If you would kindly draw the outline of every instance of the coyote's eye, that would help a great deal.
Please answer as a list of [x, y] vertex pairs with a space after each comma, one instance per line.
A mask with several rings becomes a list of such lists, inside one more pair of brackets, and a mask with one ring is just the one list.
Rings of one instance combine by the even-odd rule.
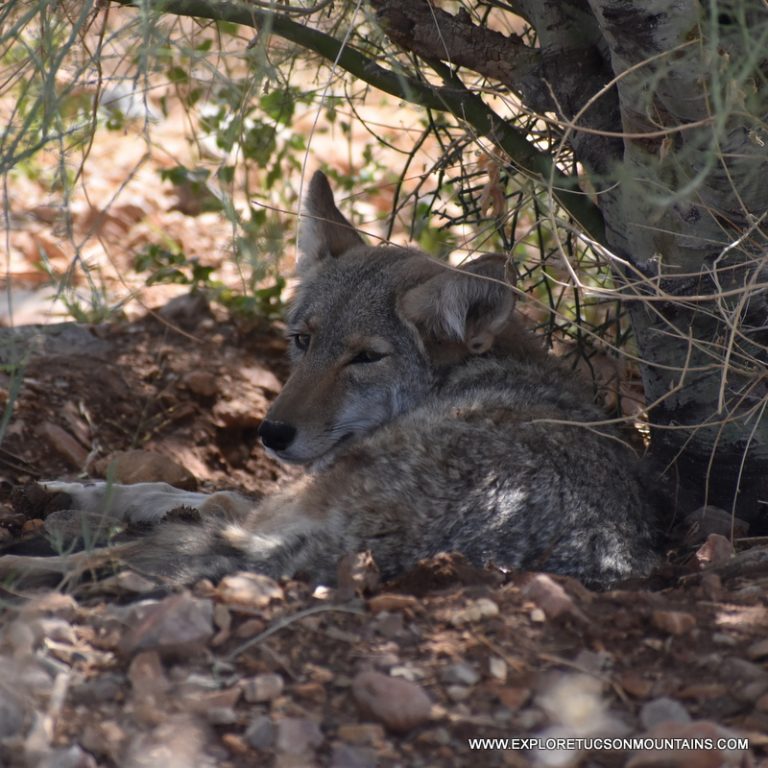
[[296, 348], [301, 351], [306, 351], [308, 348], [310, 343], [311, 337], [309, 334], [303, 333], [299, 333], [295, 334], [292, 334], [290, 338], [291, 338]]
[[357, 353], [349, 362], [349, 364], [358, 364], [373, 363], [383, 359], [387, 355], [370, 350], [364, 350]]

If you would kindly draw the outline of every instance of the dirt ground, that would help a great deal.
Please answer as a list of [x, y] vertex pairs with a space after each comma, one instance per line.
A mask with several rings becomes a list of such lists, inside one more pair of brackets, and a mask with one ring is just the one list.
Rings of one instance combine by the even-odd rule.
[[[0, 766], [248, 766], [362, 768], [377, 766], [768, 766], [768, 557], [762, 541], [737, 543], [736, 553], [717, 531], [717, 516], [704, 516], [663, 570], [649, 582], [606, 593], [592, 593], [574, 580], [536, 574], [477, 571], [455, 556], [439, 556], [393, 583], [379, 584], [372, 564], [362, 556], [340, 565], [340, 587], [314, 590], [304, 581], [275, 582], [253, 574], [232, 575], [217, 585], [201, 582], [188, 592], [169, 593], [139, 574], [113, 573], [107, 564], [90, 561], [76, 580], [70, 572], [55, 589], [22, 589], [4, 573], [0, 641]], [[0, 452], [4, 504], [0, 508], [0, 536], [6, 545], [39, 540], [45, 508], [19, 503], [10, 488], [49, 478], [103, 477], [111, 464], [121, 479], [164, 479], [190, 487], [268, 492], [287, 479], [286, 471], [264, 456], [255, 428], [286, 373], [279, 327], [240, 328], [213, 311], [202, 297], [184, 297], [142, 319], [89, 327], [66, 324], [4, 331], [0, 343], [3, 397], [15, 405]], [[632, 744], [620, 741], [639, 737], [679, 741]]]

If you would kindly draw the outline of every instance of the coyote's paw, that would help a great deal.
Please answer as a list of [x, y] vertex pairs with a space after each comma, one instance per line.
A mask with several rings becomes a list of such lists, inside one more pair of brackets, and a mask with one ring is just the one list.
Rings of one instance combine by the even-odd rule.
[[86, 484], [57, 481], [48, 481], [37, 486], [52, 497], [59, 500], [53, 509], [74, 509], [93, 515], [97, 514], [130, 523], [155, 522], [163, 519], [168, 513], [181, 507], [197, 509], [207, 497], [203, 494], [180, 490], [165, 483], [142, 483], [127, 485], [105, 482], [97, 482]]

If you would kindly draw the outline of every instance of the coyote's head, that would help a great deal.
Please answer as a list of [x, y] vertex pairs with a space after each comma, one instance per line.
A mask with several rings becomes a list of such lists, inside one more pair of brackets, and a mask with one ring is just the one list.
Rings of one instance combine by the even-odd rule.
[[312, 178], [304, 204], [299, 233], [298, 289], [287, 318], [293, 372], [260, 427], [261, 442], [278, 458], [287, 462], [306, 464], [329, 458], [341, 442], [372, 431], [426, 400], [440, 372], [472, 355], [487, 352], [508, 323], [512, 304], [511, 291], [502, 283], [504, 258], [484, 256], [460, 270], [452, 269], [417, 250], [395, 247], [369, 247], [337, 208], [326, 176], [318, 172]]

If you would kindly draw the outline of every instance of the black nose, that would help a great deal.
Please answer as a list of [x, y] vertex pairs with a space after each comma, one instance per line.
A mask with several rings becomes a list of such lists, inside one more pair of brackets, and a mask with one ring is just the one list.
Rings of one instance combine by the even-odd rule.
[[258, 433], [264, 446], [273, 450], [278, 451], [285, 450], [294, 440], [296, 433], [296, 429], [290, 424], [284, 422], [263, 420], [259, 428]]

